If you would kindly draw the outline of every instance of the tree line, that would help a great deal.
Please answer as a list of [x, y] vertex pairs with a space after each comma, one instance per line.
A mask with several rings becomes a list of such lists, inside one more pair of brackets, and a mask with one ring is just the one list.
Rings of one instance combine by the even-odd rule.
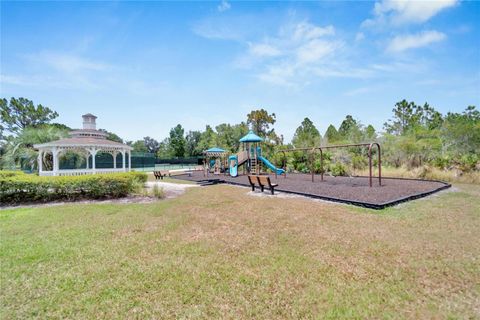
[[[247, 114], [245, 120], [237, 124], [222, 123], [214, 127], [207, 125], [204, 130], [185, 130], [180, 123], [171, 129], [168, 136], [160, 141], [148, 136], [136, 141], [125, 141], [116, 134], [102, 129], [108, 134], [108, 139], [128, 144], [134, 148], [134, 152], [155, 154], [159, 158], [177, 158], [201, 156], [203, 151], [214, 146], [220, 147], [231, 153], [237, 152], [240, 147], [239, 139], [251, 130], [265, 139], [263, 146], [264, 153], [274, 158], [277, 163], [283, 160], [275, 158], [275, 152], [283, 148], [300, 148], [324, 145], [371, 142], [380, 142], [383, 147], [384, 164], [396, 167], [404, 166], [411, 168], [428, 164], [444, 169], [455, 167], [464, 170], [479, 170], [480, 130], [480, 113], [475, 106], [468, 106], [463, 112], [442, 114], [427, 103], [420, 105], [403, 99], [394, 105], [391, 118], [384, 123], [383, 130], [379, 132], [370, 124], [366, 125], [348, 114], [338, 126], [330, 124], [322, 136], [312, 120], [307, 117], [299, 124], [291, 142], [286, 143], [283, 136], [275, 131], [276, 114], [261, 108], [253, 110]], [[36, 162], [36, 153], [33, 149], [33, 144], [46, 142], [66, 137], [70, 128], [54, 121], [58, 116], [57, 112], [40, 104], [36, 105], [30, 100], [23, 98], [0, 99], [0, 154], [2, 158], [0, 164], [4, 168], [13, 168], [26, 163], [34, 167]], [[348, 165], [360, 167], [365, 161], [362, 151], [354, 148], [338, 154], [327, 154], [326, 157], [339, 157]], [[294, 170], [306, 171], [304, 163], [305, 155], [295, 154], [289, 160]]]

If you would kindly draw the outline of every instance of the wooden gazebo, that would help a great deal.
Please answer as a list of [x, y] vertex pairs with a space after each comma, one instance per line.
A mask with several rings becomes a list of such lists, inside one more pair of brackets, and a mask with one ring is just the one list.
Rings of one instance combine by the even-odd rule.
[[[37, 144], [33, 147], [39, 151], [38, 160], [39, 176], [46, 176], [81, 175], [89, 174], [119, 172], [131, 171], [131, 153], [132, 147], [118, 142], [112, 141], [107, 139], [107, 133], [96, 129], [96, 116], [89, 113], [82, 116], [83, 120], [83, 129], [74, 130], [70, 132], [70, 137], [42, 144]], [[73, 151], [82, 154], [86, 157], [86, 168], [78, 169], [60, 169], [59, 165], [61, 154], [69, 151]], [[113, 158], [113, 168], [96, 168], [96, 155], [101, 152], [111, 154]], [[52, 153], [53, 163], [52, 170], [46, 171], [43, 166], [43, 162], [44, 158], [48, 153]], [[122, 154], [122, 161], [121, 166], [117, 165], [117, 155]], [[91, 156], [91, 167], [88, 163]], [[128, 155], [128, 168], [126, 159]]]

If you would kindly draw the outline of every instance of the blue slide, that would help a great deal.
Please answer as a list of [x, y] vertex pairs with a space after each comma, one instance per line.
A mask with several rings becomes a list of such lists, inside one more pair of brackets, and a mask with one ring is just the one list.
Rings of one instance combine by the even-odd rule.
[[236, 177], [238, 174], [238, 159], [237, 155], [233, 155], [228, 158], [229, 168], [229, 172], [232, 177]]
[[272, 163], [262, 156], [259, 156], [258, 159], [259, 159], [270, 169], [276, 171], [277, 174], [283, 174], [285, 172], [284, 170], [280, 168], [276, 168]]

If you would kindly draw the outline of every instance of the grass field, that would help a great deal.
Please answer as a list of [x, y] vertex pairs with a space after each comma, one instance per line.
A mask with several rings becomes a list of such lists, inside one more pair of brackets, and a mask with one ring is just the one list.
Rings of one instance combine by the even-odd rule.
[[73, 204], [50, 207], [26, 208], [0, 211], [1, 319], [38, 318], [138, 318], [224, 318], [228, 319], [355, 318], [480, 318], [480, 185], [455, 185], [457, 191], [444, 193], [379, 212], [299, 198], [253, 197], [247, 194], [248, 189], [219, 185], [205, 188], [192, 188], [179, 198], [146, 204]]

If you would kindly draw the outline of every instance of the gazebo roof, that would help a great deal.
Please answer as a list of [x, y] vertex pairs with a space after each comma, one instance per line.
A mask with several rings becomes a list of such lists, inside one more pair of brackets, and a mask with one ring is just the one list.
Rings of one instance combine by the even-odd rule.
[[46, 143], [33, 145], [35, 149], [44, 149], [58, 147], [63, 149], [78, 148], [103, 148], [109, 150], [132, 150], [133, 148], [125, 144], [113, 141], [107, 139], [108, 134], [101, 130], [97, 130], [95, 119], [98, 118], [90, 113], [87, 113], [81, 117], [89, 117], [94, 120], [87, 123], [84, 120], [84, 127], [81, 129], [75, 129], [69, 133], [70, 137], [57, 140]]
[[120, 149], [132, 150], [133, 148], [127, 145], [117, 142], [105, 139], [101, 139], [89, 137], [75, 137], [71, 138], [66, 138], [49, 142], [47, 143], [33, 145], [37, 149], [43, 148], [60, 147], [102, 147]]
[[257, 135], [251, 130], [250, 130], [247, 135], [246, 135], [239, 140], [239, 142], [262, 142], [263, 140], [262, 138]]
[[214, 147], [209, 149], [205, 151], [203, 152], [205, 153], [225, 153], [225, 150], [217, 147]]

